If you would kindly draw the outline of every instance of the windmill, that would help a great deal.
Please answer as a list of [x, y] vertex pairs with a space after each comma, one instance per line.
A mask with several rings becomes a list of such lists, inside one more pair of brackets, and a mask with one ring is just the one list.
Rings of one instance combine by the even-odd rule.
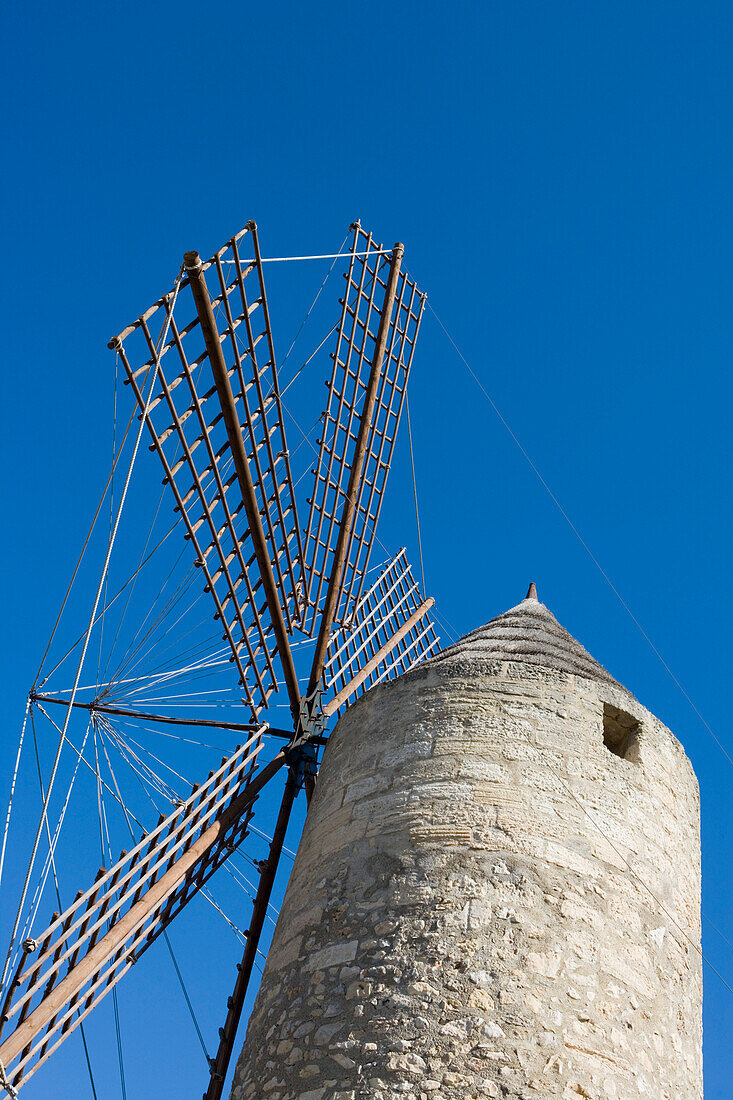
[[[207, 1100], [220, 1097], [251, 976], [291, 813], [300, 790], [310, 801], [330, 721], [371, 685], [400, 674], [437, 651], [439, 640], [430, 614], [433, 601], [422, 594], [402, 549], [372, 578], [369, 565], [426, 297], [402, 267], [403, 246], [385, 249], [357, 223], [352, 226], [339, 316], [333, 328], [331, 367], [305, 522], [301, 526], [288, 446], [257, 227], [251, 222], [206, 262], [188, 251], [173, 287], [109, 343], [135, 403], [132, 459], [115, 515], [111, 509], [108, 548], [89, 623], [73, 651], [79, 655], [73, 687], [64, 695], [37, 681], [29, 697], [29, 715], [59, 707], [58, 744], [33, 845], [31, 866], [44, 834], [53, 852], [47, 810], [72, 712], [86, 711], [93, 728], [110, 729], [113, 720], [144, 722], [154, 728], [181, 727], [223, 730], [240, 735], [242, 743], [143, 833], [114, 861], [110, 860], [44, 928], [22, 926], [31, 873], [26, 876], [6, 960], [0, 1024], [0, 1083], [12, 1097], [61, 1046], [237, 850], [255, 825], [258, 798], [278, 774], [287, 776], [266, 858], [262, 859], [240, 965], [215, 1056], [211, 1058]], [[184, 552], [220, 634], [227, 673], [247, 720], [154, 712], [120, 702], [99, 675], [88, 699], [80, 676], [93, 628], [108, 605], [108, 565], [137, 452], [144, 433], [162, 468], [165, 498], [184, 537]], [[270, 724], [272, 699], [284, 691], [290, 721]], [[308, 643], [308, 675], [299, 680], [293, 651], [301, 640]], [[107, 781], [95, 778], [126, 810], [111, 765]]]

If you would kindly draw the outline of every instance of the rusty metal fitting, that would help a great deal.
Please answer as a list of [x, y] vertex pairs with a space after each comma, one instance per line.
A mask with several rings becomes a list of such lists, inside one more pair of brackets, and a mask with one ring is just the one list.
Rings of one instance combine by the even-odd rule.
[[195, 250], [184, 252], [184, 268], [186, 272], [197, 272], [203, 267], [199, 253]]

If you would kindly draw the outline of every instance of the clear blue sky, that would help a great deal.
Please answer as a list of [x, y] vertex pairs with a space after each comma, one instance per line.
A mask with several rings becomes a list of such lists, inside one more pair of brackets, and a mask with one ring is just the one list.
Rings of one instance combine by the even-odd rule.
[[[270, 256], [335, 251], [356, 216], [386, 242], [405, 241], [407, 265], [594, 554], [716, 735], [733, 756], [729, 552], [732, 529], [730, 432], [733, 262], [733, 8], [725, 2], [502, 2], [435, 4], [144, 4], [7, 4], [3, 11], [3, 515], [5, 729], [0, 765], [7, 776], [27, 692], [108, 465], [113, 373], [107, 338], [170, 286], [185, 248], [208, 254], [252, 217]], [[732, 767], [619, 602], [429, 315], [420, 339], [411, 392], [427, 588], [460, 633], [516, 603], [534, 578], [543, 600], [604, 665], [677, 733], [696, 767], [702, 792], [704, 912], [704, 949], [710, 961], [733, 986]], [[150, 969], [168, 983], [159, 1007], [173, 1023], [154, 1037], [135, 1034], [135, 1021], [154, 985], [140, 977], [119, 995], [129, 1096], [198, 1095], [207, 1076], [195, 1035], [161, 957]], [[192, 923], [179, 933], [180, 953], [212, 1047], [239, 951], [234, 939], [221, 944], [214, 974]], [[705, 968], [706, 1099], [729, 1097], [733, 995]], [[273, 275], [270, 288], [278, 349], [282, 356], [325, 270]], [[390, 547], [406, 542], [417, 559], [405, 442], [402, 438], [380, 534]], [[40, 1072], [27, 1098], [90, 1096], [76, 1039], [62, 1078]], [[99, 1037], [94, 1056], [100, 1100], [121, 1096], [113, 1044]]]

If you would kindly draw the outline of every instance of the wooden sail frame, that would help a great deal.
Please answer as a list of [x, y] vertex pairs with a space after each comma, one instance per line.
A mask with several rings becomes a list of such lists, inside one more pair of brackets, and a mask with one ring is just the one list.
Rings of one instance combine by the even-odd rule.
[[108, 870], [102, 868], [89, 889], [80, 893], [70, 907], [54, 919], [41, 935], [41, 951], [28, 942], [6, 996], [0, 1023], [19, 1021], [2, 1048], [3, 1065], [12, 1066], [15, 1087], [30, 1077], [108, 993], [244, 838], [260, 790], [286, 761], [282, 752], [255, 776], [254, 763], [263, 746], [261, 731], [256, 731], [200, 786], [196, 786], [189, 797]]
[[[439, 640], [430, 615], [432, 604], [419, 590], [402, 549], [366, 591], [366, 577], [426, 297], [402, 268], [403, 245], [386, 250], [355, 222], [348, 263], [307, 523], [301, 535], [283, 417], [257, 226], [251, 222], [207, 261], [189, 251], [175, 290], [165, 295], [109, 343], [120, 360], [185, 530], [252, 717], [251, 725], [221, 722], [223, 728], [245, 730], [250, 736], [188, 799], [87, 888], [33, 940], [27, 940], [0, 1013], [0, 1028], [13, 1027], [0, 1046], [0, 1083], [12, 1094], [27, 1081], [124, 975], [245, 837], [259, 791], [285, 766], [288, 774], [268, 857], [263, 861], [244, 954], [211, 1071], [207, 1100], [220, 1098], [292, 807], [301, 786], [311, 792], [327, 722], [358, 693], [417, 664], [438, 650]], [[284, 683], [293, 717], [293, 731], [272, 731], [289, 742], [264, 768], [256, 769], [268, 725], [262, 722], [270, 697]], [[290, 642], [295, 629], [317, 637], [307, 687], [301, 691]], [[71, 700], [67, 704], [103, 714], [125, 709]], [[153, 322], [162, 319], [167, 336], [159, 348], [150, 334]], [[177, 721], [167, 716], [144, 713], [146, 721]], [[240, 250], [248, 244], [255, 255], [243, 260]], [[33, 694], [30, 701], [65, 702]]]
[[[313, 634], [327, 596], [327, 586], [340, 532], [344, 529], [343, 510], [351, 495], [353, 512], [345, 532], [346, 546], [333, 621], [343, 625], [361, 594], [374, 539], [426, 297], [401, 268], [401, 246], [390, 256], [357, 224], [354, 233], [330, 377], [304, 543], [304, 563], [307, 593], [306, 629]], [[363, 468], [353, 477], [358, 461], [359, 429], [363, 424], [368, 428], [364, 438]], [[374, 378], [374, 364], [381, 355], [378, 376]]]
[[[165, 295], [109, 344], [119, 355], [172, 494], [216, 611], [254, 721], [278, 686], [275, 660], [276, 638], [293, 703], [296, 693], [289, 649], [283, 642], [284, 629], [291, 632], [298, 617], [299, 593], [302, 589], [302, 550], [279, 393], [272, 335], [256, 226], [251, 222], [203, 265], [196, 253], [187, 253], [186, 272], [177, 292], [176, 314], [188, 309], [185, 322], [179, 325], [171, 310], [172, 293]], [[157, 353], [149, 328], [157, 315], [170, 319], [170, 338]], [[142, 337], [142, 365], [132, 363], [127, 344]], [[204, 275], [213, 268], [219, 291], [210, 299]], [[251, 238], [255, 259], [242, 262], [238, 248]], [[156, 388], [151, 401], [145, 401], [146, 381], [157, 369]], [[254, 294], [247, 294], [253, 274], [256, 278]]]

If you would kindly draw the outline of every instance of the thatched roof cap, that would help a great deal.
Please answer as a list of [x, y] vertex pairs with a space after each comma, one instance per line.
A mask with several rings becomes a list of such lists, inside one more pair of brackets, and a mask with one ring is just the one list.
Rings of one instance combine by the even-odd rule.
[[508, 661], [536, 665], [619, 686], [613, 678], [556, 619], [550, 610], [538, 600], [535, 586], [533, 582], [525, 599], [519, 604], [468, 634], [433, 658], [430, 663], [436, 664], [453, 657], [475, 658], [491, 661]]

